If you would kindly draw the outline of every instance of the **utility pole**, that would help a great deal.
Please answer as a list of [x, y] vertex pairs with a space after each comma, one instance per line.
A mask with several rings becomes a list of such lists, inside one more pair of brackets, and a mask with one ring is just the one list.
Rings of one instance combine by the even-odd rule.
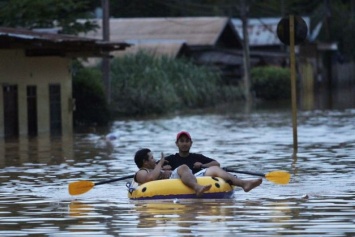
[[[102, 61], [102, 70], [104, 86], [105, 90], [106, 96], [106, 98], [109, 105], [111, 102], [111, 87], [110, 68], [110, 64], [109, 53], [107, 53], [104, 57]], [[109, 41], [110, 39], [110, 30], [109, 17], [110, 19], [109, 12], [109, 0], [101, 0], [102, 7], [103, 11], [102, 21], [103, 39], [105, 41]]]
[[[328, 94], [328, 104], [331, 108], [333, 105], [333, 96], [332, 89], [333, 85], [332, 72], [332, 66], [331, 68], [332, 62], [331, 56], [328, 50], [325, 55], [325, 67], [327, 68], [326, 73], [326, 86]], [[331, 4], [329, 0], [324, 0], [325, 15], [324, 17], [325, 23], [326, 37], [326, 41], [330, 43], [331, 38], [331, 34], [330, 30], [332, 14]]]
[[295, 158], [297, 153], [298, 148], [298, 144], [297, 125], [297, 97], [296, 92], [297, 94], [296, 83], [296, 70], [295, 49], [295, 19], [294, 15], [290, 15], [289, 18], [289, 27], [290, 51], [290, 55], [291, 87], [291, 91], [292, 109], [292, 113], [293, 135], [293, 143], [294, 152], [293, 154]]
[[243, 33], [243, 52], [244, 72], [244, 92], [246, 101], [248, 105], [252, 102], [252, 97], [250, 92], [251, 88], [250, 63], [249, 41], [248, 32], [248, 19], [247, 15], [249, 10], [245, 0], [241, 0], [241, 5], [240, 10], [242, 23]]
[[[285, 6], [285, 2], [284, 0], [280, 0], [280, 4], [281, 14], [282, 18], [286, 16], [286, 12], [285, 8], [286, 10]], [[287, 53], [286, 52], [287, 48], [286, 47], [284, 44], [281, 44], [281, 52]]]

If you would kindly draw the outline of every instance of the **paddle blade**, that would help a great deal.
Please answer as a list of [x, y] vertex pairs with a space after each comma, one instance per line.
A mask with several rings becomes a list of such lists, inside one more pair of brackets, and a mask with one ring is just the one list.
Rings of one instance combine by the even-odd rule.
[[71, 195], [79, 195], [87, 192], [92, 189], [95, 184], [93, 182], [89, 181], [75, 181], [77, 182], [70, 183], [68, 187], [69, 193]]
[[288, 184], [290, 180], [290, 176], [291, 176], [287, 171], [277, 170], [278, 171], [273, 171], [266, 174], [265, 177], [268, 180], [277, 184], [284, 184], [284, 185]]

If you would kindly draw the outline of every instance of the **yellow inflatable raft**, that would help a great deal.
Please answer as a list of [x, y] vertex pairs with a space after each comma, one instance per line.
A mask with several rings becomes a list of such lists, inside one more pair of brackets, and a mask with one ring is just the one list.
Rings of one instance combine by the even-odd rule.
[[[128, 190], [128, 196], [130, 199], [139, 200], [167, 199], [192, 199], [197, 197], [194, 191], [190, 188], [183, 184], [180, 179], [163, 179], [165, 180], [160, 180], [148, 182], [141, 185], [137, 185], [134, 181], [127, 184]], [[224, 199], [233, 197], [234, 187], [232, 186], [221, 178], [215, 177], [203, 176], [205, 177], [198, 177], [197, 179], [199, 184], [204, 185], [212, 185], [211, 189], [203, 194], [200, 198], [215, 199]]]

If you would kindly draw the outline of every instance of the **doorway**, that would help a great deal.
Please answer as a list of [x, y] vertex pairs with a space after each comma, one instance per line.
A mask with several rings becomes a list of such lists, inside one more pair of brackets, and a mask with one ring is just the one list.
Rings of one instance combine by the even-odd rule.
[[19, 129], [18, 108], [18, 89], [17, 85], [3, 85], [3, 92], [4, 114], [4, 134], [5, 138], [14, 137], [18, 137], [19, 133]]
[[27, 86], [27, 106], [28, 126], [28, 136], [34, 137], [38, 135], [38, 129], [37, 110], [37, 90], [36, 86]]

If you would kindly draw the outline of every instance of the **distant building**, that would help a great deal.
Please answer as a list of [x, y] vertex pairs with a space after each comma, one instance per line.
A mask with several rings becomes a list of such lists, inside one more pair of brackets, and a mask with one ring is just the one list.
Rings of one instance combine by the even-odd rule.
[[[208, 66], [217, 69], [222, 72], [222, 77], [227, 81], [240, 80], [242, 73], [242, 67], [243, 61], [242, 50], [242, 43], [239, 36], [232, 23], [230, 18], [226, 17], [170, 17], [166, 18], [130, 18], [110, 19], [110, 42], [123, 41], [134, 45], [123, 52], [116, 52], [112, 55], [119, 56], [135, 53], [142, 50], [157, 56], [163, 55], [176, 58], [181, 57], [186, 57], [192, 59], [196, 64]], [[95, 23], [99, 25], [98, 31], [80, 35], [82, 36], [99, 39], [102, 38], [102, 21], [96, 18]], [[98, 64], [98, 61], [93, 62]]]
[[[163, 55], [176, 58], [181, 57], [186, 57], [193, 60], [198, 65], [204, 65], [222, 72], [222, 77], [227, 84], [237, 84], [241, 81], [244, 72], [243, 57], [243, 33], [241, 19], [226, 17], [170, 17], [166, 18], [130, 18], [110, 19], [110, 41], [125, 41], [135, 45], [126, 50], [113, 53], [117, 57], [128, 54], [136, 54], [140, 49], [158, 56]], [[337, 44], [333, 42], [321, 42], [317, 39], [322, 26], [322, 22], [318, 23], [312, 31], [309, 17], [303, 16], [308, 29], [308, 33], [306, 41], [295, 48], [296, 54], [298, 78], [303, 91], [313, 91], [315, 83], [329, 84], [330, 80], [337, 81], [344, 81], [343, 78], [353, 78], [353, 66], [348, 65], [345, 69], [344, 65], [332, 65], [323, 63], [325, 53], [337, 54]], [[250, 59], [251, 68], [258, 66], [273, 66], [289, 67], [289, 48], [280, 41], [277, 35], [277, 26], [282, 18], [256, 18], [248, 19], [248, 31]], [[90, 32], [81, 36], [102, 39], [102, 19], [93, 19], [100, 26], [96, 32]], [[339, 73], [347, 70], [346, 76]], [[305, 84], [308, 89], [303, 89]], [[97, 59], [94, 63], [98, 63]]]
[[123, 50], [130, 45], [126, 43], [120, 43], [104, 42], [99, 40], [44, 32], [38, 32], [22, 29], [0, 27], [0, 83], [1, 87], [0, 92], [0, 137], [16, 137], [20, 135], [36, 136], [40, 134], [47, 133], [54, 135], [71, 134], [73, 130], [73, 112], [75, 105], [75, 101], [72, 97], [72, 81], [71, 62], [73, 58], [82, 57], [101, 57], [110, 51], [119, 50]]

